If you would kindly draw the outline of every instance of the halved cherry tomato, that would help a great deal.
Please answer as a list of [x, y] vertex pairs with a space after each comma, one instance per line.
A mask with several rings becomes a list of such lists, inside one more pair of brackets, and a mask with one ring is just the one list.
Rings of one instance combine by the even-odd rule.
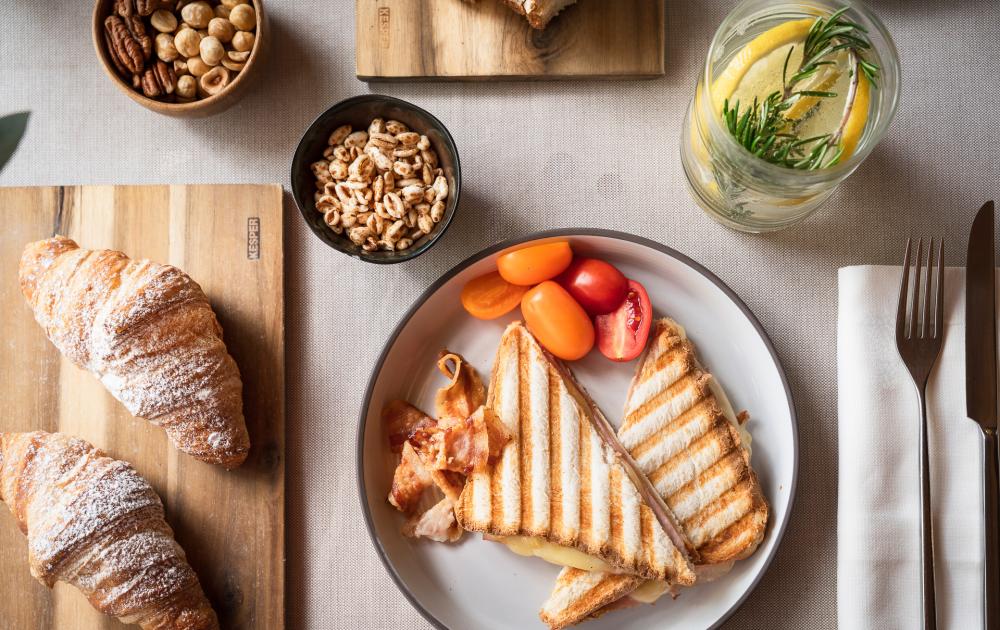
[[521, 308], [528, 329], [549, 352], [562, 359], [574, 360], [584, 357], [594, 346], [595, 332], [591, 320], [584, 310], [563, 287], [552, 281], [545, 281], [528, 291], [522, 299]]
[[609, 359], [622, 362], [632, 360], [641, 354], [647, 344], [652, 320], [652, 309], [646, 290], [637, 282], [629, 280], [625, 299], [621, 306], [613, 312], [596, 318], [597, 343], [601, 353]]
[[511, 284], [504, 280], [499, 273], [494, 271], [470, 280], [462, 289], [460, 297], [463, 307], [472, 315], [477, 318], [486, 320], [498, 318], [517, 307], [528, 288]]
[[627, 279], [617, 268], [601, 260], [589, 258], [575, 258], [567, 270], [556, 279], [591, 315], [601, 315], [612, 312], [624, 302], [627, 288]]
[[516, 285], [531, 286], [553, 278], [561, 273], [569, 266], [572, 259], [572, 251], [567, 241], [556, 241], [527, 247], [508, 252], [498, 257], [497, 262], [497, 267], [500, 274], [506, 281]]

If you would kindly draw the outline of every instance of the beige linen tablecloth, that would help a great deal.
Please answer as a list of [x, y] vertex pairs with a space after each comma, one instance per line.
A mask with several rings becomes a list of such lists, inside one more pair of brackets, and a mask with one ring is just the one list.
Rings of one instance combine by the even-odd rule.
[[689, 200], [678, 155], [678, 130], [712, 34], [732, 2], [668, 2], [667, 76], [648, 82], [401, 84], [368, 86], [353, 77], [353, 0], [268, 0], [274, 37], [270, 58], [253, 93], [231, 111], [204, 121], [171, 120], [144, 110], [116, 91], [96, 63], [90, 37], [90, 1], [0, 0], [0, 113], [28, 108], [35, 111], [22, 149], [0, 177], [0, 184], [281, 182], [287, 187], [290, 157], [301, 131], [326, 107], [345, 97], [373, 90], [412, 100], [440, 117], [454, 134], [463, 161], [464, 183], [461, 208], [448, 234], [426, 255], [407, 265], [378, 268], [334, 253], [307, 231], [291, 204], [286, 209], [288, 444], [288, 620], [293, 628], [428, 628], [395, 588], [369, 542], [356, 493], [354, 442], [359, 406], [370, 367], [401, 313], [427, 285], [457, 262], [491, 243], [542, 228], [587, 226], [624, 230], [659, 240], [701, 261], [735, 289], [763, 322], [785, 364], [798, 407], [801, 450], [798, 496], [786, 538], [765, 578], [743, 608], [732, 617], [729, 627], [828, 628], [836, 625], [836, 268], [855, 263], [897, 263], [905, 234], [949, 236], [949, 264], [964, 263], [962, 236], [983, 199], [996, 196], [1000, 138], [994, 104], [999, 85], [998, 5], [990, 0], [946, 2], [871, 1], [896, 38], [903, 62], [902, 106], [886, 140], [819, 213], [800, 227], [769, 236], [741, 235], [714, 224]]

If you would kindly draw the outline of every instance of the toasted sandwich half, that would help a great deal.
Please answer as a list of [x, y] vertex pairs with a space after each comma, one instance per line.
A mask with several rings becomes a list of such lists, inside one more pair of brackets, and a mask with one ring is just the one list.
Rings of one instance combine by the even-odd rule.
[[514, 436], [504, 447], [496, 466], [469, 476], [456, 507], [456, 516], [461, 527], [502, 541], [519, 553], [540, 556], [560, 564], [688, 585], [692, 584], [696, 576], [683, 548], [672, 540], [677, 536], [665, 506], [634, 470], [629, 471], [628, 455], [616, 441], [610, 426], [562, 363], [544, 351], [521, 322], [511, 324], [503, 334], [493, 368], [486, 405]]
[[[703, 369], [683, 329], [669, 318], [654, 322], [650, 344], [640, 362], [627, 396], [624, 420], [617, 436], [676, 517], [683, 532], [693, 545], [699, 576], [715, 576], [729, 569], [734, 561], [751, 555], [764, 537], [769, 508], [750, 463], [750, 437], [717, 382]], [[643, 586], [639, 581], [626, 582], [618, 575], [563, 571], [549, 600], [543, 606], [540, 617], [553, 628], [565, 627], [605, 612], [603, 608]], [[637, 601], [655, 600], [655, 588], [643, 593]]]

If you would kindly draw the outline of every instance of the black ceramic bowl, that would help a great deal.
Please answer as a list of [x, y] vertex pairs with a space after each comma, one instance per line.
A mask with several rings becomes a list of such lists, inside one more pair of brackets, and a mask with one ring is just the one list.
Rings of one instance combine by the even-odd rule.
[[[428, 112], [408, 102], [388, 96], [372, 94], [358, 96], [342, 101], [324, 112], [306, 130], [296, 149], [291, 165], [291, 182], [294, 198], [305, 221], [315, 235], [332, 248], [365, 261], [380, 264], [392, 264], [412, 259], [429, 249], [444, 233], [452, 220], [460, 197], [461, 171], [458, 153], [451, 135], [442, 123]], [[370, 122], [376, 118], [401, 121], [414, 131], [428, 136], [438, 155], [440, 165], [449, 183], [450, 190], [444, 215], [432, 231], [416, 241], [407, 250], [366, 252], [342, 235], [334, 234], [323, 220], [323, 215], [314, 208], [315, 179], [309, 165], [321, 159], [332, 131], [343, 124], [349, 124], [356, 130], [367, 129]]]

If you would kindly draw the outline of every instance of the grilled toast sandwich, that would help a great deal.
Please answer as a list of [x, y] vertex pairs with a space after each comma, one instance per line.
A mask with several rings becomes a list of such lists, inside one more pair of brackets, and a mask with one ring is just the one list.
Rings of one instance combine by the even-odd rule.
[[[667, 504], [693, 548], [689, 551], [698, 565], [698, 576], [715, 576], [728, 570], [734, 561], [750, 556], [764, 537], [769, 508], [750, 463], [750, 438], [719, 385], [701, 366], [683, 328], [668, 318], [654, 322], [649, 346], [641, 359], [627, 397], [623, 424], [617, 433], [621, 442]], [[566, 627], [602, 613], [630, 594], [638, 601], [651, 601], [668, 589], [629, 576], [564, 569], [539, 616], [554, 629]]]
[[679, 585], [691, 585], [696, 578], [668, 509], [636, 470], [602, 415], [562, 363], [545, 352], [521, 322], [509, 325], [500, 342], [489, 385], [486, 408], [499, 418], [513, 438], [505, 445], [495, 466], [470, 475], [454, 510], [460, 526], [507, 544], [516, 552], [540, 556], [565, 566], [629, 575], [641, 580], [660, 580]]

